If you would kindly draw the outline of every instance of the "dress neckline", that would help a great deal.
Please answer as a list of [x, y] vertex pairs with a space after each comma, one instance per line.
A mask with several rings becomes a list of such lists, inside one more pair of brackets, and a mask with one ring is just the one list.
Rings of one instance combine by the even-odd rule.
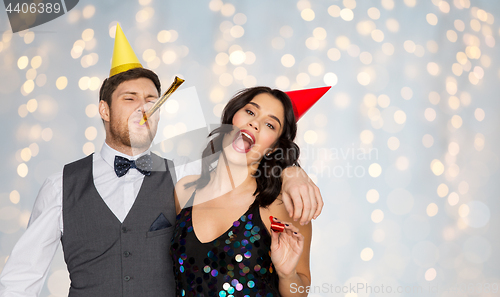
[[[251, 219], [254, 220], [259, 219], [261, 218], [260, 214], [260, 210], [258, 206], [254, 207], [249, 206], [249, 207], [246, 211], [246, 212], [239, 216], [237, 220], [232, 223], [222, 234], [211, 240], [206, 242], [202, 242], [198, 237], [195, 230], [193, 223], [194, 219], [193, 218], [194, 196], [195, 196], [196, 190], [194, 190], [192, 195], [190, 199], [188, 200], [187, 205], [190, 205], [186, 210], [190, 209], [190, 213], [191, 219], [189, 224], [190, 224], [193, 230], [192, 232], [193, 232], [194, 237], [199, 243], [203, 245], [207, 245], [212, 243], [215, 241], [219, 240], [225, 235], [234, 227], [235, 227], [239, 226], [242, 222], [242, 217], [244, 216], [248, 217], [248, 215], [252, 214], [255, 216]], [[254, 208], [257, 208], [257, 211], [250, 213]], [[239, 223], [236, 225], [234, 224]]]

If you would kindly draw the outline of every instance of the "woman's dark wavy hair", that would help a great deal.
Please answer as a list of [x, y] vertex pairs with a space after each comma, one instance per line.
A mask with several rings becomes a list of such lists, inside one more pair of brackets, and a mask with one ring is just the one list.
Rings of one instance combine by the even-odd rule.
[[284, 120], [282, 133], [274, 145], [275, 150], [269, 155], [265, 155], [260, 162], [257, 171], [252, 175], [256, 178], [257, 187], [253, 195], [257, 197], [252, 206], [266, 207], [273, 203], [280, 193], [282, 185], [281, 172], [286, 168], [293, 165], [298, 165], [298, 159], [300, 152], [299, 148], [293, 141], [296, 135], [297, 127], [291, 101], [287, 94], [279, 90], [261, 86], [241, 90], [228, 102], [223, 111], [221, 119], [221, 126], [210, 133], [208, 137], [214, 137], [209, 142], [202, 154], [202, 168], [200, 178], [184, 186], [187, 188], [195, 185], [197, 190], [206, 186], [210, 180], [210, 172], [214, 169], [211, 165], [218, 159], [222, 150], [222, 143], [224, 136], [232, 131], [232, 124], [235, 113], [244, 107], [256, 96], [263, 93], [269, 94], [280, 101], [284, 108]]

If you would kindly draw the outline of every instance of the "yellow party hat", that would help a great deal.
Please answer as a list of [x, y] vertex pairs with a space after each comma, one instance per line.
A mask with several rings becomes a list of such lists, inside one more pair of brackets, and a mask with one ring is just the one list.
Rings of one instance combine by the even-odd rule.
[[139, 61], [127, 39], [121, 28], [117, 22], [116, 30], [112, 62], [110, 73], [110, 77], [116, 74], [135, 68], [143, 68]]

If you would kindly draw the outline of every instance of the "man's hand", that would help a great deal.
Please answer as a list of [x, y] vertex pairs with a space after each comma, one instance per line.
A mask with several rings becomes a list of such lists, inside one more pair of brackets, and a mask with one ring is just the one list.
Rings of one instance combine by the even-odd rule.
[[322, 197], [318, 187], [315, 185], [302, 168], [298, 167], [288, 167], [283, 171], [282, 176], [283, 183], [282, 186], [282, 198], [290, 217], [296, 221], [300, 219], [300, 224], [304, 225], [317, 218], [320, 214], [324, 205]]

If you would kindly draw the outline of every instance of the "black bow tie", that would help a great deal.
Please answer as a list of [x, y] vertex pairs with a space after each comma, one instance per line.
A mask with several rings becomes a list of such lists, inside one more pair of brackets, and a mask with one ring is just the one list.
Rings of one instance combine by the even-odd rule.
[[135, 160], [137, 161], [132, 160], [119, 156], [115, 156], [114, 164], [114, 168], [115, 172], [118, 177], [122, 177], [124, 175], [128, 172], [130, 168], [136, 168], [140, 172], [145, 175], [150, 176], [152, 169], [152, 161], [150, 155], [145, 155]]

